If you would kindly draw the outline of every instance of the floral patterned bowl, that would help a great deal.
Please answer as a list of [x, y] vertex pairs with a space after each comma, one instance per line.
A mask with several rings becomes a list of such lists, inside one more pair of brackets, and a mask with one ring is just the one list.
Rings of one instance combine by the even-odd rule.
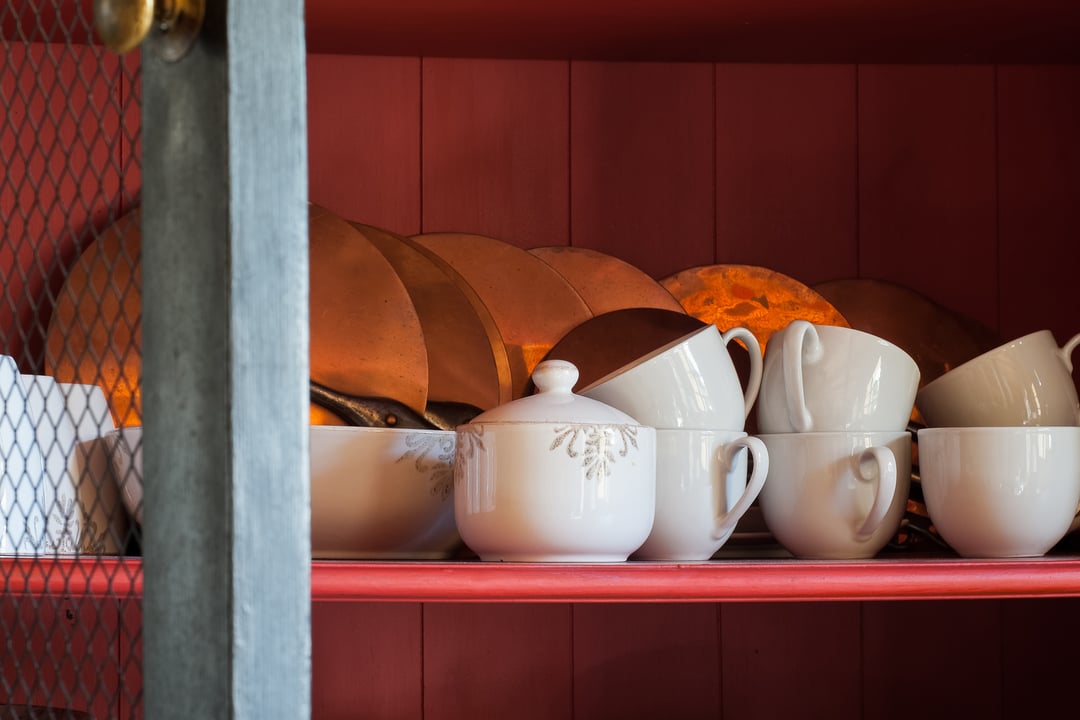
[[[409, 429], [330, 426], [310, 427], [311, 509], [311, 541], [313, 558], [391, 559], [440, 559], [452, 556], [462, 544], [454, 523], [452, 468], [456, 440], [453, 431]], [[142, 474], [141, 461], [141, 427], [127, 427], [113, 433], [112, 466], [126, 507], [141, 525]]]
[[454, 464], [455, 514], [462, 539], [482, 560], [537, 562], [621, 562], [645, 542], [653, 525], [656, 489], [655, 430], [603, 403], [571, 393], [579, 375], [575, 365], [558, 359], [540, 362], [532, 376], [539, 393], [493, 408], [457, 428], [457, 450]]
[[392, 559], [441, 559], [453, 555], [461, 543], [454, 521], [453, 470], [455, 435], [453, 431], [364, 427], [312, 426], [310, 435], [312, 556], [316, 558]]

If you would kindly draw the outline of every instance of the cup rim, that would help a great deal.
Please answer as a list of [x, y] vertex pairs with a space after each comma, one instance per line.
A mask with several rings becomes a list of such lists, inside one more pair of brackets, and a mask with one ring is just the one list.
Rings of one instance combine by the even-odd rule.
[[627, 374], [645, 365], [650, 364], [655, 360], [680, 346], [690, 342], [700, 335], [712, 332], [722, 337], [718, 329], [714, 323], [708, 323], [645, 354], [629, 362], [579, 390], [577, 394], [584, 395], [600, 386]]
[[1026, 341], [1037, 337], [1049, 335], [1050, 340], [1054, 347], [1058, 347], [1056, 339], [1050, 329], [1042, 329], [1015, 338], [999, 345], [972, 358], [944, 373], [922, 387], [918, 392], [918, 396], [924, 396], [933, 389], [944, 386], [950, 377], [954, 379], [961, 374], [967, 374], [971, 367], [990, 358], [1013, 350], [1021, 345]]
[[917, 435], [920, 440], [924, 437], [932, 438], [936, 436], [959, 435], [966, 435], [970, 436], [987, 435], [1021, 434], [1025, 435], [1050, 434], [1074, 434], [1080, 436], [1080, 426], [1072, 425], [1012, 425], [1008, 426], [967, 426], [953, 427], [947, 426], [918, 428]]
[[754, 436], [764, 441], [768, 439], [776, 439], [780, 440], [798, 438], [817, 438], [821, 439], [828, 438], [843, 438], [876, 436], [878, 437], [887, 436], [895, 439], [912, 433], [907, 428], [900, 430], [831, 430], [800, 432], [772, 433], [759, 433]]

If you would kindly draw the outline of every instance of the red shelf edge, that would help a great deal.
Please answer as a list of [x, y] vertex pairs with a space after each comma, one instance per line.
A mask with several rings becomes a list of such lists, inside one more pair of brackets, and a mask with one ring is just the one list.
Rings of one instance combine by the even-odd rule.
[[733, 602], [1000, 598], [1080, 596], [1080, 559], [1041, 559], [1031, 560], [879, 560], [842, 562], [778, 561], [718, 561], [696, 564], [633, 563], [606, 565], [489, 564], [476, 562], [416, 563], [363, 563], [313, 562], [312, 596], [320, 601], [527, 602]]
[[[757, 602], [792, 601], [927, 600], [989, 598], [1080, 597], [1080, 556], [1014, 560], [898, 559], [828, 562], [785, 560], [726, 560], [692, 564], [637, 563], [603, 565], [486, 563], [475, 561], [420, 562], [347, 561], [313, 561], [311, 576], [313, 602]], [[143, 582], [140, 558], [34, 560], [0, 558], [4, 594], [58, 595], [124, 599], [142, 597]]]

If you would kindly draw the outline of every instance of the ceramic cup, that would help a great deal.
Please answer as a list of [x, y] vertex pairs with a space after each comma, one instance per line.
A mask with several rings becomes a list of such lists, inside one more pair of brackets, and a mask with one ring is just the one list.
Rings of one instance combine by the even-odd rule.
[[851, 559], [872, 557], [882, 549], [898, 530], [908, 498], [911, 467], [911, 436], [906, 430], [887, 432], [820, 432], [759, 435], [769, 452], [769, 473], [759, 499], [765, 523], [778, 542], [797, 557], [815, 559]]
[[40, 533], [33, 533], [21, 549], [40, 554], [120, 554], [127, 537], [127, 517], [111, 475], [104, 435], [114, 427], [104, 394], [96, 385], [57, 383], [53, 377], [37, 375], [22, 375], [27, 401], [27, 414], [34, 428], [36, 442], [43, 457], [44, 468], [43, 481], [36, 489], [35, 497], [45, 516]]
[[38, 497], [45, 484], [43, 459], [35, 437], [34, 427], [22, 378], [14, 359], [9, 356], [0, 356], [0, 473], [0, 521], [2, 528], [0, 535], [0, 554], [33, 554], [43, 536], [47, 510]]
[[916, 402], [926, 424], [933, 427], [1028, 426], [1064, 426], [1080, 424], [1080, 405], [1072, 375], [1072, 353], [1080, 342], [1079, 333], [1060, 348], [1050, 330], [1042, 330], [1008, 342], [952, 369], [919, 390]]
[[1034, 557], [1043, 555], [1076, 526], [1080, 494], [1080, 426], [1057, 427], [922, 428], [918, 433], [921, 484], [928, 514], [944, 540], [961, 555], [969, 557]]
[[[581, 395], [605, 403], [626, 413], [640, 423], [656, 428], [687, 428], [742, 431], [749, 411], [757, 397], [761, 381], [762, 357], [759, 344], [752, 332], [740, 326], [721, 333], [714, 325], [710, 324], [664, 346], [596, 381], [581, 391]], [[741, 340], [749, 350], [750, 372], [745, 390], [728, 353], [727, 345], [734, 338]]]
[[[738, 522], [761, 492], [769, 467], [768, 453], [762, 441], [743, 432], [675, 428], [656, 430], [657, 460], [656, 512], [651, 533], [633, 557], [644, 560], [707, 561], [730, 538]], [[753, 459], [753, 468], [748, 480], [748, 453]]]
[[813, 324], [797, 319], [771, 338], [766, 350], [761, 388], [757, 405], [758, 429], [763, 433], [780, 433], [826, 431], [898, 431], [906, 428], [913, 408], [920, 377], [918, 365], [909, 354], [894, 344], [868, 333], [848, 328]]

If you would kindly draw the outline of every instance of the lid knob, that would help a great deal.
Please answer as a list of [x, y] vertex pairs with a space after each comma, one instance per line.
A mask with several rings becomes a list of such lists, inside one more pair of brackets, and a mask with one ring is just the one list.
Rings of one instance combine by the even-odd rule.
[[563, 360], [544, 360], [537, 365], [532, 374], [532, 378], [538, 392], [553, 392], [570, 394], [579, 377], [579, 371], [573, 363]]

